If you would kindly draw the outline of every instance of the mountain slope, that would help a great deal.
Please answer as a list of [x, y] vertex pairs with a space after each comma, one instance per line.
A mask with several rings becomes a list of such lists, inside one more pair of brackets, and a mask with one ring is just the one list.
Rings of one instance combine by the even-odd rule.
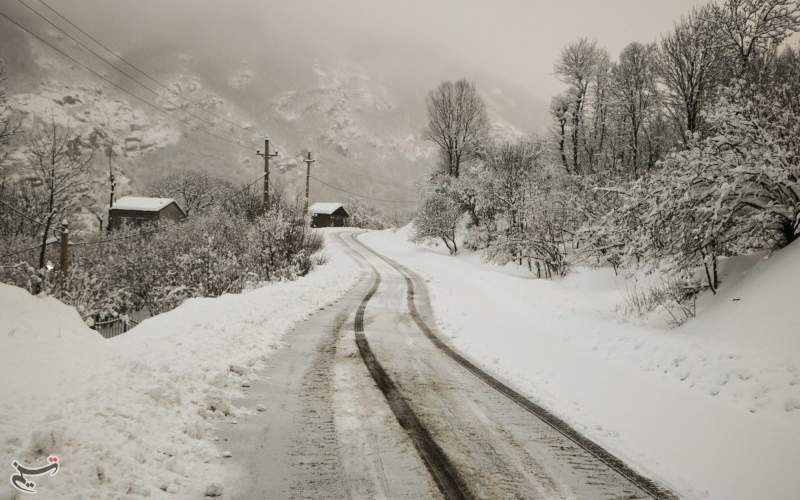
[[[96, 128], [113, 139], [123, 194], [140, 194], [146, 184], [170, 171], [183, 168], [199, 169], [236, 182], [248, 181], [263, 173], [262, 160], [255, 155], [255, 148], [263, 148], [263, 138], [268, 135], [280, 156], [275, 162], [276, 181], [298, 194], [306, 178], [301, 156], [310, 149], [317, 161], [313, 167], [312, 195], [313, 200], [341, 200], [352, 196], [334, 187], [362, 196], [377, 205], [399, 211], [413, 208], [417, 183], [434, 165], [433, 147], [422, 138], [425, 94], [441, 80], [467, 77], [476, 80], [488, 103], [496, 134], [517, 137], [539, 130], [544, 115], [541, 103], [493, 75], [486, 75], [431, 49], [425, 66], [438, 65], [438, 71], [415, 71], [411, 51], [396, 52], [402, 60], [389, 61], [355, 51], [313, 50], [284, 38], [280, 51], [270, 46], [250, 57], [221, 57], [213, 52], [158, 39], [141, 42], [123, 53], [127, 59], [164, 84], [164, 88], [116, 60], [115, 64], [137, 78], [150, 91], [95, 58], [62, 34], [29, 19], [24, 22], [48, 41], [139, 98], [132, 97], [12, 26], [0, 32], [0, 58], [5, 60], [10, 103], [26, 129], [51, 120], [85, 134]], [[98, 155], [92, 192], [97, 205], [87, 209], [98, 213], [107, 197], [105, 157]], [[22, 163], [22, 148], [17, 156], [17, 171]]]

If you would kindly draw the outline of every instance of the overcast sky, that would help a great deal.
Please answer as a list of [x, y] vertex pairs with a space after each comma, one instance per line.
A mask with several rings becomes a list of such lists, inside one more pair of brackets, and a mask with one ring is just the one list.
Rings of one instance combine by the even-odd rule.
[[[561, 88], [551, 70], [561, 48], [575, 38], [584, 36], [596, 39], [615, 56], [630, 40], [651, 41], [667, 30], [699, 0], [296, 0], [65, 0], [47, 0], [50, 4], [121, 49], [144, 45], [151, 39], [238, 60], [256, 55], [274, 42], [324, 57], [331, 52], [374, 51], [370, 56], [390, 59], [397, 55], [398, 63], [409, 65], [409, 71], [415, 71], [415, 59], [424, 68], [427, 47], [467, 62], [522, 86], [541, 98], [547, 99]], [[37, 0], [26, 0], [37, 6]]]

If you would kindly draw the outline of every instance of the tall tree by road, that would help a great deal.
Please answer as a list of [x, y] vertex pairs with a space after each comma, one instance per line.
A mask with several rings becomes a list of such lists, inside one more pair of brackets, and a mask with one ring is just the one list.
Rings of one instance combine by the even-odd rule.
[[436, 89], [429, 93], [427, 100], [428, 122], [425, 137], [437, 145], [441, 158], [443, 171], [453, 177], [459, 177], [463, 163], [478, 156], [488, 130], [488, 120], [485, 103], [478, 94], [474, 83], [462, 79], [455, 82], [443, 82]]
[[659, 55], [659, 72], [666, 89], [666, 107], [685, 145], [687, 145], [691, 136], [702, 129], [701, 115], [715, 95], [722, 81], [723, 56], [712, 26], [713, 12], [711, 7], [705, 6], [693, 10], [676, 24], [673, 30], [661, 39]]
[[658, 95], [656, 83], [656, 49], [654, 44], [644, 44], [637, 42], [633, 42], [623, 49], [618, 65], [614, 68], [615, 90], [620, 103], [623, 114], [627, 122], [629, 137], [628, 149], [630, 150], [630, 169], [634, 176], [638, 176], [641, 159], [641, 136], [643, 127], [658, 104]]
[[580, 163], [581, 139], [581, 133], [587, 96], [592, 79], [596, 76], [597, 66], [603, 57], [603, 51], [598, 47], [596, 42], [585, 38], [581, 38], [563, 49], [559, 59], [555, 65], [555, 73], [565, 84], [569, 85], [568, 96], [570, 102], [572, 155], [572, 165], [564, 165], [569, 173], [579, 173], [583, 170]]

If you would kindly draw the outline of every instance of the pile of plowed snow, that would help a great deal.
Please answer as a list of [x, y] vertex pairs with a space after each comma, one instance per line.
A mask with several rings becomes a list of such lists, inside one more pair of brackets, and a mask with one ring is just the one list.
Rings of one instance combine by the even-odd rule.
[[[280, 346], [280, 338], [308, 315], [343, 295], [359, 277], [358, 267], [333, 238], [326, 238], [327, 263], [300, 280], [273, 284], [245, 293], [214, 298], [190, 300], [171, 312], [151, 318], [121, 336], [107, 340], [85, 326], [74, 310], [51, 298], [31, 296], [22, 289], [0, 284], [0, 429], [0, 453], [9, 463], [14, 459], [31, 466], [42, 466], [50, 453], [60, 456], [61, 468], [57, 476], [38, 478], [44, 498], [202, 498], [207, 486], [238, 474], [221, 467], [213, 430], [215, 425], [238, 414], [253, 412], [254, 408], [235, 408], [230, 402], [241, 395], [243, 386]], [[14, 498], [14, 491], [7, 480], [0, 482], [0, 499]]]
[[731, 286], [723, 282], [719, 295], [712, 300], [701, 315], [683, 328], [686, 332], [745, 345], [754, 350], [782, 353], [800, 353], [800, 243], [795, 243], [786, 248], [760, 260], [753, 266], [730, 276]]

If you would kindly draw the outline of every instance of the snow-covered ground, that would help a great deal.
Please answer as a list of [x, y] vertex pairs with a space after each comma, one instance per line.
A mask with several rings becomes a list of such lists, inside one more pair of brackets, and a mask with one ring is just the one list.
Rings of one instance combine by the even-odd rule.
[[408, 228], [397, 232], [386, 231], [364, 234], [362, 241], [422, 275], [428, 281], [438, 325], [455, 347], [550, 409], [632, 465], [689, 498], [738, 499], [800, 499], [800, 325], [797, 319], [797, 285], [800, 281], [800, 248], [797, 244], [730, 277], [719, 296], [703, 303], [699, 317], [675, 331], [623, 320], [614, 310], [624, 301], [629, 283], [605, 270], [580, 269], [561, 281], [534, 280], [515, 270], [482, 264], [477, 255], [447, 256], [444, 249], [416, 246], [408, 241]]
[[[298, 281], [274, 284], [241, 294], [211, 299], [192, 299], [173, 311], [150, 319], [117, 338], [106, 340], [85, 326], [75, 310], [51, 298], [33, 297], [23, 290], [0, 283], [0, 432], [0, 454], [10, 476], [12, 458], [30, 466], [45, 466], [48, 453], [60, 456], [61, 468], [57, 476], [42, 478], [39, 490], [44, 498], [94, 499], [131, 498], [202, 498], [206, 488], [233, 473], [214, 463], [225, 447], [215, 441], [214, 425], [256, 408], [234, 408], [229, 402], [241, 395], [242, 387], [277, 349], [284, 334], [314, 311], [341, 297], [360, 276], [355, 262], [345, 254], [336, 238], [326, 238], [327, 263]], [[8, 480], [0, 481], [0, 500], [15, 498]]]

